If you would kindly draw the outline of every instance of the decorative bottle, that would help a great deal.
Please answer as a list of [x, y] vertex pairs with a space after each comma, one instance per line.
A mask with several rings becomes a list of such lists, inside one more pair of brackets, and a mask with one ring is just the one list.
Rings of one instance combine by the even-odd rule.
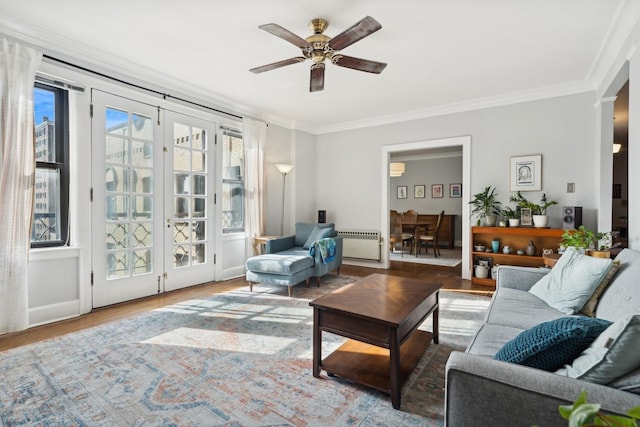
[[533, 242], [534, 241], [529, 241], [529, 243], [527, 247], [526, 248], [526, 254], [530, 256], [535, 256], [536, 254], [537, 249]]

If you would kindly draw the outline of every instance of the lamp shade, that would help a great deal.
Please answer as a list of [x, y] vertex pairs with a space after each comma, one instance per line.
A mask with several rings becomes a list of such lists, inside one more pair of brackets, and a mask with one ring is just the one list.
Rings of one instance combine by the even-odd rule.
[[275, 164], [280, 173], [285, 174], [289, 173], [289, 172], [293, 169], [294, 165], [286, 164]]
[[402, 176], [402, 175], [405, 171], [405, 164], [403, 163], [396, 162], [394, 163], [390, 163], [390, 176], [393, 177], [397, 177]]

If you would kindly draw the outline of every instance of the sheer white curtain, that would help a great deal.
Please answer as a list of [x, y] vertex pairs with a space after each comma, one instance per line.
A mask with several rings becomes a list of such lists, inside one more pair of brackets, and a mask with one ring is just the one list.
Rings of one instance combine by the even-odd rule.
[[264, 147], [266, 143], [267, 127], [266, 123], [248, 118], [244, 118], [243, 123], [243, 136], [246, 154], [245, 159], [245, 176], [246, 196], [245, 223], [247, 240], [246, 243], [246, 254], [251, 257], [253, 254], [252, 240], [254, 236], [260, 236], [264, 234], [264, 212], [265, 208], [264, 193], [265, 184], [264, 161]]
[[35, 162], [33, 92], [35, 74], [43, 53], [0, 38], [0, 51], [0, 334], [26, 329], [28, 325], [28, 291], [27, 274], [31, 224], [33, 213]]

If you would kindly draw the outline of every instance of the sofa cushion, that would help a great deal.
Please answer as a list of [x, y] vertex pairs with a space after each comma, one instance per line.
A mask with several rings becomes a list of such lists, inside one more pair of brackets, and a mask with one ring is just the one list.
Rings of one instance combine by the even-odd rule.
[[315, 241], [320, 240], [324, 238], [331, 237], [333, 233], [333, 229], [326, 227], [316, 227], [310, 232], [309, 236], [303, 246], [304, 249], [309, 249]]
[[611, 283], [599, 299], [596, 309], [596, 317], [609, 320], [614, 321], [631, 314], [640, 313], [640, 292], [638, 292], [638, 280], [640, 277], [640, 251], [629, 249], [623, 249], [615, 259], [621, 263], [619, 269]]
[[542, 323], [522, 332], [512, 340], [506, 343], [495, 355], [494, 359], [528, 366], [548, 371], [554, 371], [572, 361], [598, 337], [612, 323], [601, 319], [585, 317], [563, 317], [558, 319]]
[[507, 342], [513, 339], [524, 330], [521, 329], [499, 325], [484, 323], [476, 333], [473, 338], [472, 342], [468, 346], [466, 350], [467, 353], [479, 356], [493, 357], [504, 345]]
[[546, 303], [534, 295], [526, 291], [512, 288], [504, 288], [498, 287], [492, 300], [486, 319], [488, 323], [518, 328], [522, 330], [528, 329], [542, 322], [553, 320], [565, 316], [565, 314], [551, 307]]
[[313, 267], [314, 259], [307, 255], [288, 255], [279, 253], [277, 254], [268, 254], [260, 255], [249, 258], [246, 262], [246, 269], [253, 272], [266, 273], [281, 275], [291, 275], [306, 269]]
[[299, 247], [303, 247], [309, 236], [314, 228], [329, 228], [333, 230], [335, 229], [334, 223], [296, 223], [295, 228], [296, 230], [294, 240], [294, 246]]
[[619, 389], [630, 392], [636, 394], [640, 394], [640, 369], [636, 369], [636, 370], [630, 373], [618, 378], [612, 382], [608, 384], [611, 387]]
[[640, 314], [624, 317], [602, 332], [598, 338], [578, 357], [570, 364], [555, 373], [600, 384], [607, 384], [619, 377], [629, 373], [640, 367], [640, 318]]
[[612, 259], [597, 258], [579, 254], [574, 248], [567, 248], [550, 272], [533, 285], [529, 291], [553, 307], [566, 314], [573, 314], [580, 310], [586, 303], [600, 283], [604, 280], [612, 264]]

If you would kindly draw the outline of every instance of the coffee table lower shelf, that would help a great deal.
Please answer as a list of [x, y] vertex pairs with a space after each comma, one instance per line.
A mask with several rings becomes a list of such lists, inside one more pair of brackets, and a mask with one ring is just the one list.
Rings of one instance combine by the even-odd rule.
[[[320, 367], [331, 375], [335, 375], [378, 390], [387, 393], [391, 394], [390, 377], [390, 364], [389, 349], [376, 346], [350, 339], [323, 360]], [[432, 340], [433, 333], [416, 329], [400, 347], [400, 385], [404, 384], [409, 377]]]

